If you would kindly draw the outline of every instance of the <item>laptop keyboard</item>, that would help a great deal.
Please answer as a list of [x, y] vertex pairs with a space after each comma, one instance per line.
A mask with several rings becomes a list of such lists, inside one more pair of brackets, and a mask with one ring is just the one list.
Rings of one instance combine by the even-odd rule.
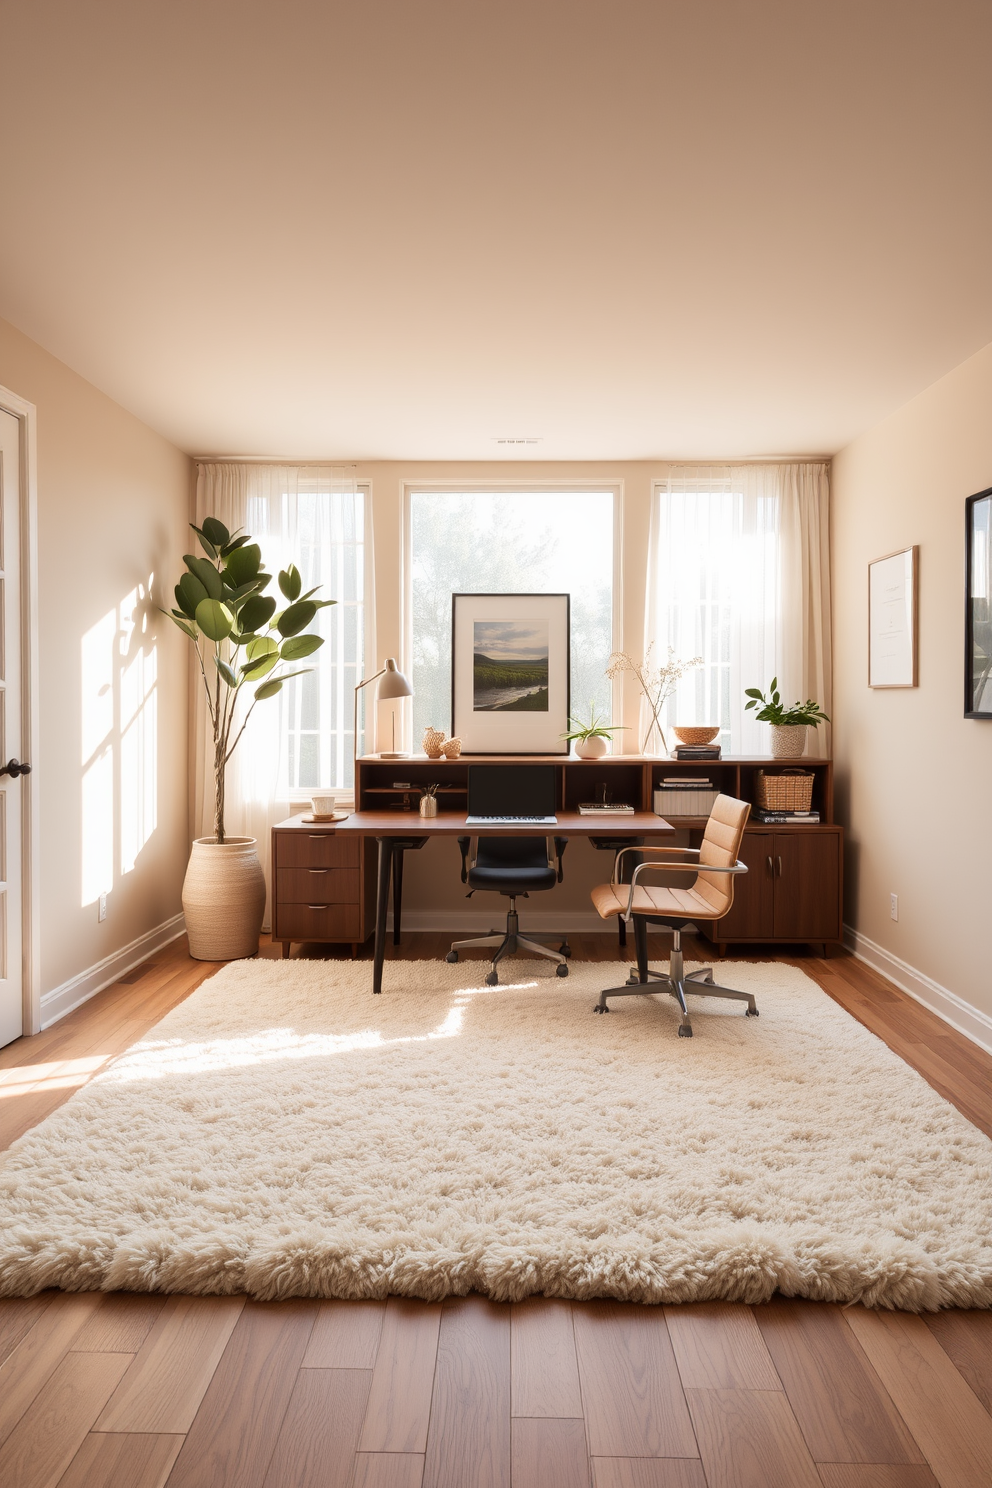
[[512, 815], [490, 816], [474, 816], [470, 815], [466, 817], [466, 825], [492, 825], [511, 824], [534, 825], [557, 825], [557, 818], [553, 816], [532, 816]]

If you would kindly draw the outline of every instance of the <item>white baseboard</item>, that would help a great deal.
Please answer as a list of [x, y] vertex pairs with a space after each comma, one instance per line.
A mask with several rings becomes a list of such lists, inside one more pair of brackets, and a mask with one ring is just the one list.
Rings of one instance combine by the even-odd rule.
[[157, 951], [183, 934], [185, 930], [184, 916], [180, 913], [124, 946], [91, 967], [79, 973], [43, 995], [41, 999], [41, 1029], [47, 1028], [117, 980]]
[[992, 1018], [963, 999], [849, 926], [844, 925], [844, 943], [856, 957], [872, 967], [951, 1026], [992, 1054]]
[[[432, 932], [470, 935], [487, 933], [492, 929], [505, 927], [506, 913], [496, 906], [491, 910], [421, 912], [404, 910], [402, 914], [402, 928], [411, 932]], [[520, 917], [520, 932], [525, 935], [530, 932], [541, 934], [606, 932], [616, 934], [615, 921], [605, 921], [593, 911], [554, 913], [550, 912], [524, 912]], [[387, 929], [392, 930], [392, 913], [387, 917]]]

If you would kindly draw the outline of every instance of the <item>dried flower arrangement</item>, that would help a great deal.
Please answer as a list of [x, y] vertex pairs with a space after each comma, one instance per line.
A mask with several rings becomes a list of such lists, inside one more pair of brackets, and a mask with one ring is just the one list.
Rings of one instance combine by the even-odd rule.
[[702, 664], [703, 658], [699, 656], [683, 661], [675, 658], [674, 648], [668, 647], [668, 662], [664, 666], [651, 668], [651, 656], [654, 646], [653, 642], [649, 645], [642, 662], [635, 661], [627, 652], [613, 652], [609, 659], [606, 675], [611, 681], [626, 672], [632, 673], [637, 679], [651, 712], [651, 721], [646, 731], [641, 753], [647, 753], [653, 732], [657, 730], [664, 752], [670, 753], [661, 719], [662, 710], [684, 675]]

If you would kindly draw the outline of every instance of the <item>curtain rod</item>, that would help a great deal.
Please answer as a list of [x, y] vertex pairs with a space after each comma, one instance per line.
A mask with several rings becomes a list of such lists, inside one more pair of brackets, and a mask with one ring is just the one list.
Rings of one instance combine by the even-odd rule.
[[190, 457], [196, 463], [246, 463], [279, 466], [312, 467], [323, 467], [330, 466], [342, 468], [358, 469], [358, 462], [345, 460], [323, 459], [304, 460], [263, 456], [239, 455], [194, 455]]

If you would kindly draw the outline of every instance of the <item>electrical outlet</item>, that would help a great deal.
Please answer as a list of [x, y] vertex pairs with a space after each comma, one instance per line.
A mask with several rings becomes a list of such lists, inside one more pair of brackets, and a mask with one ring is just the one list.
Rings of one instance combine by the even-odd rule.
[[898, 907], [898, 895], [894, 893], [890, 893], [890, 916], [893, 921], [898, 921], [899, 916]]
[[102, 893], [99, 898], [99, 907], [98, 916], [99, 922], [105, 921], [107, 917], [107, 893]]

